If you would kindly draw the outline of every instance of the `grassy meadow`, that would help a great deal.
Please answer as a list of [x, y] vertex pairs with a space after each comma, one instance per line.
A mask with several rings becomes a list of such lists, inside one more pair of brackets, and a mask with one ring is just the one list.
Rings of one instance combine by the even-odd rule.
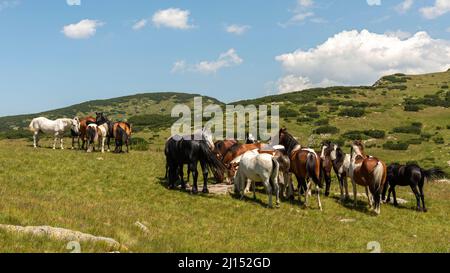
[[[313, 201], [311, 209], [305, 209], [294, 203], [284, 202], [280, 209], [266, 209], [267, 196], [258, 193], [258, 200], [238, 200], [229, 195], [222, 196], [202, 195], [194, 196], [185, 192], [167, 190], [164, 184], [164, 156], [158, 145], [145, 152], [134, 151], [124, 155], [94, 153], [88, 154], [78, 151], [49, 149], [50, 140], [42, 142], [44, 148], [36, 150], [31, 147], [30, 142], [22, 140], [2, 140], [0, 146], [0, 223], [27, 226], [47, 225], [81, 231], [99, 236], [111, 237], [123, 244], [129, 252], [367, 252], [367, 242], [376, 241], [380, 243], [383, 252], [449, 252], [450, 232], [450, 186], [443, 183], [427, 183], [425, 190], [429, 213], [414, 212], [415, 199], [408, 188], [398, 190], [398, 196], [410, 202], [398, 208], [383, 204], [381, 216], [376, 217], [368, 211], [366, 199], [360, 198], [358, 209], [353, 209], [352, 203], [340, 204], [337, 196], [323, 199], [324, 212], [320, 212]], [[70, 252], [66, 248], [67, 242], [56, 241], [46, 238], [34, 238], [0, 231], [0, 252]], [[101, 244], [85, 243], [80, 245], [83, 252], [106, 252], [114, 250]], [[138, 220], [149, 228], [149, 232], [145, 233], [133, 224]], [[338, 192], [338, 185], [333, 181], [332, 192]]]

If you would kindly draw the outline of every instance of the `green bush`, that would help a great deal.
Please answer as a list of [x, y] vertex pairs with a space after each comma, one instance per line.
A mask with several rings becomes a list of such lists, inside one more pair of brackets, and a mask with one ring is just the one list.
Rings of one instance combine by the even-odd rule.
[[352, 140], [364, 140], [369, 138], [363, 133], [365, 132], [359, 131], [349, 131], [345, 133], [341, 136], [345, 139]]
[[321, 120], [317, 120], [314, 124], [317, 126], [324, 126], [329, 125], [329, 120], [327, 119], [319, 119]]
[[319, 111], [317, 107], [315, 106], [304, 106], [300, 108], [300, 112], [307, 112], [305, 113], [312, 112], [317, 112]]
[[384, 144], [383, 145], [383, 149], [388, 150], [408, 150], [409, 146], [409, 144], [405, 142], [399, 142], [395, 143], [391, 141], [389, 141]]
[[299, 113], [298, 112], [298, 111], [285, 107], [281, 107], [279, 113], [280, 117], [285, 118], [293, 117], [297, 117]]
[[419, 123], [414, 123], [409, 126], [405, 126], [399, 127], [394, 128], [393, 131], [395, 133], [414, 134], [420, 135], [422, 131], [422, 125]]
[[409, 112], [419, 112], [421, 109], [422, 108], [418, 105], [405, 105], [404, 110], [404, 111]]
[[333, 126], [323, 126], [314, 130], [314, 133], [317, 134], [335, 134], [339, 132], [339, 129]]
[[366, 135], [373, 138], [377, 139], [381, 139], [385, 138], [386, 133], [384, 132], [386, 131], [378, 130], [365, 130], [364, 133]]
[[297, 122], [302, 123], [307, 123], [313, 121], [313, 119], [309, 117], [299, 117], [298, 119], [297, 117]]
[[131, 142], [133, 150], [140, 151], [147, 151], [149, 148], [149, 142], [146, 140], [142, 138], [137, 137], [133, 137], [132, 139], [131, 137]]
[[310, 113], [306, 114], [307, 116], [308, 117], [314, 119], [320, 118], [320, 114], [318, 113]]
[[424, 139], [418, 138], [414, 138], [416, 139], [410, 139], [405, 142], [411, 145], [418, 145], [422, 144], [423, 140]]
[[445, 144], [445, 141], [443, 137], [442, 136], [438, 136], [434, 138], [433, 137], [433, 141], [437, 144]]
[[348, 109], [344, 109], [339, 112], [339, 116], [350, 117], [360, 117], [364, 116], [365, 112], [365, 110], [361, 108], [346, 108]]

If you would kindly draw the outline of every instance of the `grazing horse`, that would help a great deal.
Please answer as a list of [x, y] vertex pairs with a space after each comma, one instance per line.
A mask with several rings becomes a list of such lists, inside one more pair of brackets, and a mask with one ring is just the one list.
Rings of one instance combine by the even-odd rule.
[[51, 120], [44, 117], [40, 117], [32, 120], [29, 126], [30, 131], [32, 131], [34, 135], [33, 136], [33, 144], [34, 148], [37, 148], [39, 143], [39, 134], [41, 133], [54, 135], [54, 140], [53, 149], [56, 149], [56, 144], [59, 137], [61, 149], [64, 149], [63, 144], [63, 139], [64, 133], [71, 129], [74, 133], [78, 134], [80, 127], [80, 122], [78, 116], [72, 119], [62, 118], [64, 119]]
[[[392, 192], [394, 200], [394, 205], [398, 206], [396, 195], [395, 186], [410, 186], [412, 190], [415, 195], [417, 202], [417, 210], [420, 211], [427, 212], [425, 204], [423, 186], [424, 188], [425, 179], [430, 179], [440, 177], [445, 177], [445, 172], [438, 168], [434, 168], [427, 170], [421, 169], [417, 164], [402, 165], [394, 163], [389, 166], [387, 170], [387, 183], [385, 183], [382, 195], [382, 200], [386, 200], [386, 202], [390, 202], [390, 196]], [[388, 187], [389, 187], [389, 191], [388, 195], [387, 200], [385, 198]], [[421, 200], [423, 205], [421, 208]]]
[[86, 146], [87, 152], [90, 153], [93, 151], [95, 151], [95, 146], [98, 141], [99, 135], [98, 133], [99, 131], [98, 125], [95, 123], [91, 123], [87, 126], [86, 133], [87, 144]]
[[[78, 133], [77, 133], [73, 130], [71, 130], [72, 138], [72, 149], [74, 149], [75, 144], [75, 140], [77, 141], [78, 145], [78, 149], [80, 149], [84, 150], [86, 142], [86, 135], [87, 127], [89, 124], [96, 123], [96, 119], [92, 117], [87, 117], [85, 118], [80, 120], [80, 129]], [[80, 138], [82, 142], [81, 147], [80, 146]]]
[[250, 180], [253, 184], [253, 189], [254, 199], [256, 199], [256, 191], [254, 183], [257, 182], [262, 182], [266, 190], [268, 197], [268, 207], [273, 208], [272, 195], [274, 192], [276, 196], [276, 207], [279, 207], [280, 202], [279, 197], [279, 187], [278, 183], [279, 163], [271, 154], [261, 154], [256, 150], [247, 152], [242, 156], [234, 182], [235, 194], [240, 195], [241, 199], [244, 197], [244, 190], [248, 180]]
[[[127, 153], [129, 153], [129, 145], [131, 145], [131, 139], [132, 129], [130, 124], [126, 122], [116, 122], [111, 126], [112, 132], [112, 134], [115, 139], [115, 143], [116, 147], [115, 149], [115, 153], [122, 153], [122, 146], [125, 144], [127, 148]], [[108, 147], [109, 149], [109, 144], [110, 138], [108, 138]]]
[[220, 160], [223, 160], [224, 157], [230, 149], [234, 146], [239, 144], [240, 143], [236, 140], [232, 139], [230, 139], [226, 140], [216, 141], [214, 144], [214, 148], [213, 152], [218, 156]]
[[236, 173], [236, 169], [239, 164], [242, 155], [249, 151], [250, 151], [262, 148], [262, 144], [258, 143], [254, 144], [237, 144], [232, 146], [226, 153], [222, 158], [222, 163], [226, 166], [227, 170], [227, 177], [229, 180], [228, 182], [231, 184], [234, 177]]
[[207, 183], [208, 179], [208, 166], [216, 177], [218, 175], [218, 179], [222, 179], [223, 174], [225, 167], [222, 163], [212, 151], [210, 142], [206, 136], [199, 140], [193, 136], [186, 137], [174, 136], [167, 141], [165, 149], [166, 161], [168, 166], [169, 180], [169, 188], [174, 190], [177, 179], [181, 179], [182, 188], [186, 190], [186, 185], [183, 176], [183, 165], [188, 164], [188, 169], [193, 175], [193, 182], [192, 193], [197, 194], [198, 190], [197, 182], [198, 178], [198, 173], [197, 166], [199, 161], [203, 172], [204, 182], [203, 193], [208, 193]]
[[99, 138], [101, 141], [101, 150], [103, 154], [105, 151], [105, 144], [108, 139], [108, 152], [110, 151], [110, 147], [109, 144], [110, 140], [113, 136], [111, 135], [110, 128], [113, 128], [114, 124], [114, 123], [109, 120], [102, 112], [98, 112], [97, 114], [96, 112], [96, 123], [98, 126], [98, 130]]
[[[301, 146], [295, 138], [287, 132], [287, 129], [280, 129], [279, 136], [280, 144], [286, 148], [286, 152], [290, 160], [290, 171], [296, 176], [298, 183], [299, 197], [301, 202], [301, 192], [304, 188], [305, 200], [305, 205], [308, 206], [308, 197], [310, 194], [313, 182], [316, 186], [318, 204], [321, 211], [322, 209], [322, 205], [320, 199], [320, 190], [323, 186], [321, 177], [320, 158], [314, 150], [300, 147]], [[294, 187], [291, 184], [290, 187]], [[309, 180], [312, 179], [312, 182]]]
[[349, 170], [349, 175], [352, 180], [354, 199], [354, 206], [357, 206], [357, 184], [365, 187], [370, 207], [372, 207], [372, 201], [374, 202], [373, 206], [376, 214], [380, 215], [381, 199], [381, 195], [383, 187], [386, 181], [387, 173], [386, 164], [377, 158], [371, 156], [367, 156], [364, 152], [364, 147], [361, 141], [354, 141], [351, 147], [351, 160]]
[[322, 167], [324, 171], [324, 175], [326, 183], [326, 196], [328, 196], [327, 193], [329, 194], [331, 182], [331, 168], [333, 169], [338, 179], [340, 188], [341, 196], [341, 202], [345, 201], [344, 200], [344, 189], [345, 191], [345, 199], [349, 199], [349, 195], [347, 179], [349, 170], [351, 156], [349, 154], [345, 154], [340, 147], [336, 144], [328, 141], [323, 143], [322, 148], [321, 156], [322, 162]]

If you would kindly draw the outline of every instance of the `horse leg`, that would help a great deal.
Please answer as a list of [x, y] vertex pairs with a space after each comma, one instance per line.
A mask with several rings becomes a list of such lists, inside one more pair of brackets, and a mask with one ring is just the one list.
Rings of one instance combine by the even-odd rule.
[[207, 194], [209, 193], [208, 186], [208, 173], [209, 175], [207, 164], [206, 166], [206, 162], [202, 161], [201, 161], [200, 165], [203, 173], [204, 183], [202, 192], [205, 194]]
[[411, 188], [414, 193], [416, 197], [417, 203], [417, 210], [421, 211], [422, 210], [421, 206], [421, 202], [420, 195], [417, 189], [417, 186], [415, 185], [411, 185]]
[[198, 192], [198, 183], [197, 185], [198, 177], [197, 162], [193, 163], [190, 163], [189, 165], [189, 169], [191, 172], [193, 176], [193, 183], [192, 192], [193, 194], [197, 194]]
[[425, 204], [424, 196], [423, 185], [424, 187], [423, 183], [419, 183], [419, 187], [420, 195], [422, 202], [423, 208], [423, 212], [427, 212], [427, 210]]
[[353, 194], [354, 196], [354, 206], [356, 209], [357, 205], [357, 187], [356, 183], [352, 177]]
[[308, 207], [309, 203], [308, 202], [308, 197], [310, 196], [311, 192], [311, 188], [312, 182], [309, 181], [309, 178], [308, 181], [306, 183], [305, 198], [305, 207]]
[[63, 143], [63, 135], [61, 135], [60, 140], [60, 144], [61, 150], [64, 150]]
[[54, 143], [53, 146], [53, 150], [56, 150], [56, 146], [58, 135], [58, 133], [55, 133]]
[[393, 189], [391, 189], [394, 201], [394, 206], [398, 207], [397, 206], [399, 205], [397, 201], [396, 191], [395, 187], [395, 186], [391, 188]]
[[37, 132], [34, 132], [33, 139], [33, 144], [34, 148], [37, 148], [38, 143], [39, 139], [38, 140], [39, 134], [38, 130]]
[[369, 190], [369, 186], [367, 186], [365, 187], [366, 193], [366, 195], [368, 199], [369, 209], [373, 208], [373, 205], [371, 195]]
[[253, 193], [253, 198], [255, 201], [257, 197], [256, 196], [256, 182], [254, 181], [248, 180], [248, 185], [251, 185]]
[[325, 196], [327, 196], [328, 197], [330, 195], [331, 181], [332, 183], [331, 178], [331, 173], [325, 173], [324, 177], [325, 175], [326, 189]]
[[106, 138], [104, 137], [102, 137], [101, 144], [101, 152], [104, 153], [105, 153], [105, 146]]
[[348, 187], [348, 179], [346, 175], [343, 175], [342, 177], [344, 185], [345, 193], [345, 198], [346, 200], [350, 199], [350, 197]]
[[252, 181], [248, 180], [247, 179], [246, 186], [244, 193], [246, 194], [250, 192], [252, 185]]
[[340, 200], [343, 204], [344, 200], [344, 185], [343, 181], [342, 176], [341, 176], [337, 174], [338, 181], [339, 181], [340, 190], [341, 198], [340, 196]]
[[317, 196], [318, 204], [321, 212], [322, 211], [323, 211], [322, 205], [320, 197], [320, 188], [317, 184], [316, 186]]
[[265, 189], [266, 187], [266, 192], [268, 196], [268, 208], [273, 208], [272, 195], [272, 188], [270, 184], [270, 179], [266, 179], [268, 180], [264, 181]]

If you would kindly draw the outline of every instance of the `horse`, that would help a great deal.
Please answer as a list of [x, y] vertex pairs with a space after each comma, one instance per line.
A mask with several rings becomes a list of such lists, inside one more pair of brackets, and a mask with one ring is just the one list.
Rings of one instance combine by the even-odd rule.
[[95, 146], [98, 141], [99, 135], [98, 133], [99, 131], [98, 125], [95, 123], [91, 123], [87, 126], [86, 133], [87, 144], [86, 146], [87, 152], [90, 153], [93, 151], [95, 151]]
[[[427, 170], [422, 169], [422, 168], [415, 164], [402, 165], [395, 163], [390, 165], [387, 169], [387, 182], [384, 186], [382, 196], [382, 200], [385, 200], [386, 202], [390, 202], [390, 196], [392, 192], [394, 200], [394, 206], [398, 206], [395, 187], [398, 186], [410, 186], [416, 198], [417, 204], [417, 210], [419, 211], [428, 212], [425, 204], [423, 186], [424, 188], [425, 179], [429, 180], [430, 179], [440, 177], [445, 177], [445, 172], [438, 168], [434, 168]], [[385, 199], [388, 188], [389, 188], [389, 191], [387, 199]], [[421, 208], [421, 200], [423, 205]]]
[[354, 141], [351, 147], [351, 157], [349, 169], [349, 175], [352, 180], [354, 199], [354, 206], [357, 207], [357, 184], [366, 187], [366, 192], [368, 199], [370, 208], [372, 208], [372, 201], [374, 202], [373, 207], [376, 214], [380, 215], [381, 199], [381, 195], [387, 176], [387, 168], [384, 162], [372, 156], [367, 156], [364, 152], [364, 147], [361, 141]]
[[108, 153], [110, 150], [110, 140], [113, 136], [111, 133], [110, 128], [113, 128], [114, 124], [114, 123], [109, 120], [102, 112], [97, 112], [96, 115], [96, 124], [98, 125], [98, 129], [99, 139], [101, 139], [101, 150], [103, 154], [105, 151], [105, 144], [108, 139], [107, 146], [108, 144]]
[[[129, 153], [129, 145], [131, 145], [131, 139], [132, 129], [130, 124], [126, 122], [116, 122], [111, 126], [112, 132], [113, 137], [114, 135], [116, 148], [115, 149], [115, 153], [121, 153], [123, 152], [122, 147], [125, 143], [127, 149], [127, 153]], [[108, 137], [108, 149], [109, 147], [109, 139]]]
[[[351, 156], [349, 154], [345, 154], [342, 150], [337, 144], [327, 141], [322, 144], [321, 156], [322, 162], [322, 168], [324, 172], [324, 176], [326, 183], [326, 196], [329, 196], [329, 194], [331, 183], [331, 169], [333, 169], [338, 179], [340, 188], [341, 198], [341, 202], [349, 199], [349, 195], [347, 179], [349, 170]], [[344, 197], [344, 189], [345, 191], [345, 200]]]
[[53, 149], [56, 149], [56, 144], [59, 137], [60, 140], [60, 145], [62, 150], [64, 149], [63, 144], [63, 139], [64, 133], [71, 129], [76, 133], [78, 133], [80, 128], [80, 122], [78, 117], [71, 119], [64, 118], [55, 120], [51, 120], [44, 117], [34, 118], [30, 123], [29, 126], [30, 131], [33, 132], [33, 144], [34, 148], [37, 148], [39, 143], [39, 134], [41, 133], [54, 135], [54, 140]]
[[[244, 189], [249, 179], [254, 184], [256, 182], [263, 182], [268, 198], [268, 207], [273, 209], [272, 194], [275, 193], [276, 199], [276, 207], [278, 208], [280, 204], [279, 195], [278, 177], [279, 169], [279, 163], [271, 154], [261, 154], [256, 150], [252, 151], [248, 151], [242, 156], [236, 176], [234, 180], [234, 190], [236, 195], [240, 195], [242, 200], [244, 196]], [[253, 184], [253, 193], [254, 199], [256, 199], [256, 188]]]
[[231, 181], [234, 177], [236, 172], [236, 168], [239, 164], [242, 155], [249, 151], [251, 151], [256, 149], [260, 149], [263, 145], [261, 143], [258, 143], [254, 144], [237, 144], [232, 146], [222, 157], [222, 163], [226, 166], [227, 170], [227, 176], [229, 180], [229, 184], [233, 182]]
[[[290, 161], [289, 157], [285, 154], [285, 150], [283, 146], [276, 146], [271, 150], [257, 150], [261, 154], [268, 154], [273, 156], [279, 165], [279, 169], [278, 182], [280, 190], [280, 196], [283, 198], [287, 198], [285, 195], [286, 190], [288, 192], [287, 196], [291, 196], [294, 190], [290, 181]], [[249, 183], [247, 186], [246, 192], [250, 191], [249, 190]]]
[[208, 166], [218, 179], [222, 178], [225, 167], [222, 163], [212, 151], [210, 141], [202, 132], [202, 137], [199, 141], [198, 138], [193, 136], [175, 136], [168, 139], [165, 149], [166, 161], [168, 166], [169, 186], [170, 189], [174, 189], [177, 180], [181, 179], [182, 188], [186, 190], [186, 185], [184, 181], [183, 166], [188, 163], [188, 169], [193, 175], [193, 184], [192, 193], [197, 195], [198, 191], [197, 181], [198, 179], [198, 173], [197, 166], [200, 161], [204, 179], [203, 193], [208, 193], [207, 183], [208, 179]]
[[232, 139], [229, 139], [225, 140], [217, 141], [214, 143], [214, 147], [213, 152], [218, 156], [220, 160], [223, 160], [223, 158], [226, 154], [233, 146], [238, 145], [239, 145], [239, 142], [236, 140]]
[[[305, 196], [305, 206], [308, 206], [308, 196], [310, 195], [312, 188], [312, 183], [316, 184], [317, 198], [319, 207], [322, 212], [322, 205], [320, 199], [320, 189], [323, 188], [323, 183], [321, 177], [320, 158], [314, 150], [302, 147], [294, 137], [288, 133], [287, 129], [283, 128], [279, 130], [279, 138], [280, 144], [286, 148], [286, 153], [289, 157], [290, 161], [290, 170], [296, 177], [298, 182], [299, 198], [301, 202], [301, 193], [303, 188]], [[294, 188], [291, 184], [290, 187]], [[312, 179], [312, 182], [309, 180]]]
[[[77, 141], [78, 145], [78, 149], [80, 149], [84, 150], [86, 142], [86, 135], [87, 127], [89, 124], [96, 123], [96, 119], [90, 116], [80, 120], [80, 128], [78, 133], [77, 133], [73, 130], [71, 130], [72, 140], [72, 149], [75, 149], [75, 140]], [[80, 146], [80, 138], [82, 142], [81, 147]]]

